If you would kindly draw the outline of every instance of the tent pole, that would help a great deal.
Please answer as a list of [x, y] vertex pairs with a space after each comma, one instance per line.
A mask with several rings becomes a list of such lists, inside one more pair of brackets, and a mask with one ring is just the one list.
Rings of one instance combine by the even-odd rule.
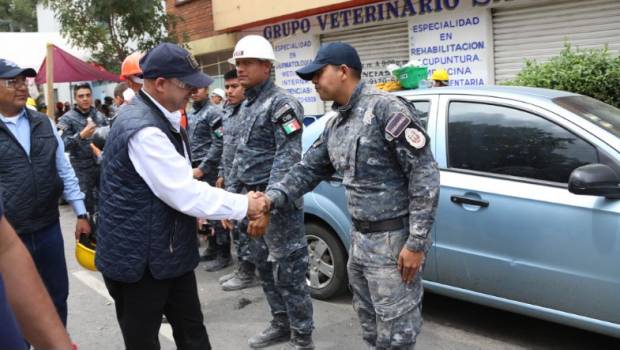
[[46, 80], [47, 102], [47, 114], [49, 118], [54, 119], [55, 111], [55, 104], [53, 90], [54, 78], [53, 69], [53, 44], [48, 42], [47, 46], [46, 67]]

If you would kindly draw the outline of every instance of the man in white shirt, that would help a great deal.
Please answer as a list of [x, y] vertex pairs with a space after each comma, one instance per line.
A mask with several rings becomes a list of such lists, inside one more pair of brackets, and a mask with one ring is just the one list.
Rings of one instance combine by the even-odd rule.
[[144, 79], [144, 86], [128, 105], [122, 108], [110, 132], [102, 165], [100, 205], [96, 266], [102, 273], [110, 295], [114, 298], [117, 315], [127, 350], [142, 350], [159, 349], [158, 334], [162, 316], [166, 316], [172, 327], [176, 344], [179, 349], [211, 349], [204, 323], [198, 296], [194, 271], [199, 259], [196, 237], [196, 218], [215, 219], [229, 218], [239, 220], [246, 216], [257, 218], [266, 208], [266, 201], [253, 193], [246, 195], [234, 194], [210, 186], [193, 178], [190, 151], [186, 133], [180, 124], [180, 108], [186, 105], [192, 92], [197, 88], [208, 86], [213, 80], [200, 71], [197, 63], [191, 54], [177, 45], [164, 43], [149, 51], [140, 61]]

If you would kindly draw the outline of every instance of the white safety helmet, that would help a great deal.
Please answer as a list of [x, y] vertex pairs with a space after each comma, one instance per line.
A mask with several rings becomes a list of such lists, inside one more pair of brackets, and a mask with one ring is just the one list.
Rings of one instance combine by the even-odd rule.
[[233, 55], [228, 61], [230, 63], [234, 65], [236, 64], [236, 59], [243, 58], [253, 58], [265, 60], [268, 60], [275, 64], [277, 61], [272, 46], [268, 40], [261, 36], [257, 35], [248, 35], [239, 40], [234, 48]]
[[226, 98], [226, 95], [224, 91], [220, 88], [217, 88], [212, 91], [212, 95], [215, 95], [219, 96], [224, 99]]

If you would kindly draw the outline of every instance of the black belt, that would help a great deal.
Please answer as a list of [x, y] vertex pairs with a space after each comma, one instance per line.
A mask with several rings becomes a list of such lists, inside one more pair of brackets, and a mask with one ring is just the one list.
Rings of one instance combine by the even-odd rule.
[[363, 221], [352, 218], [352, 222], [354, 227], [356, 231], [363, 233], [383, 232], [388, 231], [393, 231], [401, 229], [407, 226], [407, 217], [398, 217], [400, 218], [389, 219], [378, 221]]

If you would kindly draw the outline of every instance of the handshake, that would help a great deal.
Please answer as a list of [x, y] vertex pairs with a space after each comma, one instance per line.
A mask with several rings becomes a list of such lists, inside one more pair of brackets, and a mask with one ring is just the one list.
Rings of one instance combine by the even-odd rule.
[[[248, 207], [247, 216], [249, 220], [248, 230], [247, 234], [251, 237], [260, 237], [265, 234], [269, 224], [271, 204], [271, 200], [262, 192], [249, 191], [247, 195], [248, 199]], [[232, 230], [232, 224], [226, 220], [221, 223], [225, 229]]]

